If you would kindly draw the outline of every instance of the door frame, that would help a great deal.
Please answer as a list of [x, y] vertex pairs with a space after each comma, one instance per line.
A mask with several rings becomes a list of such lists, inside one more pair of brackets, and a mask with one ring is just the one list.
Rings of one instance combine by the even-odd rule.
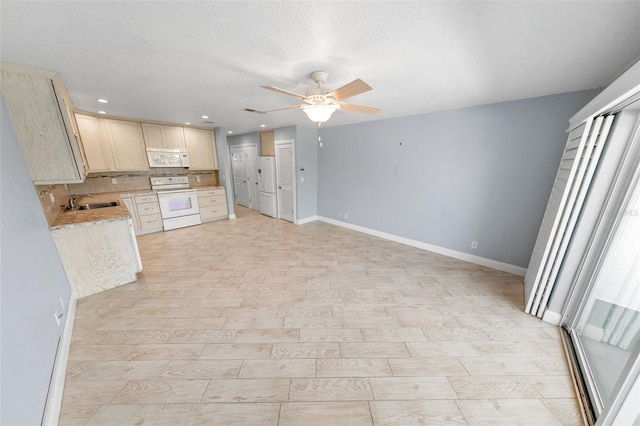
[[[297, 214], [297, 205], [296, 166], [295, 143], [295, 139], [287, 139], [283, 140], [275, 140], [274, 143], [276, 163], [276, 193], [279, 201], [278, 187], [280, 183], [278, 179], [278, 172], [280, 160], [278, 154], [278, 145], [291, 144], [292, 152], [292, 174], [293, 172], [292, 181], [292, 209], [293, 223], [298, 225]], [[281, 219], [281, 210], [278, 204], [278, 219]]]
[[591, 294], [596, 290], [595, 281], [609, 246], [622, 217], [618, 215], [610, 215], [611, 211], [623, 211], [629, 200], [631, 193], [640, 183], [640, 114], [627, 141], [627, 146], [616, 171], [594, 229], [569, 293], [562, 314], [562, 325], [567, 331], [571, 339], [575, 355], [579, 362], [583, 377], [583, 381], [589, 392], [587, 398], [597, 418], [597, 424], [608, 425], [613, 424], [628, 396], [631, 388], [640, 376], [640, 344], [636, 345], [613, 390], [611, 399], [607, 404], [603, 404], [598, 390], [593, 380], [593, 376], [586, 358], [585, 351], [578, 336], [576, 328], [583, 312], [588, 307]]

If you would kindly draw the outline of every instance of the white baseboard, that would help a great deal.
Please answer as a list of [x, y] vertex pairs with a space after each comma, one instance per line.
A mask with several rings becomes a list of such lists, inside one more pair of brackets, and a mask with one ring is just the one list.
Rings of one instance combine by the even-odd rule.
[[234, 214], [229, 214], [228, 217], [228, 219], [232, 220], [236, 219], [236, 215]]
[[526, 268], [521, 267], [465, 253], [407, 238], [351, 224], [320, 216], [318, 216], [317, 220], [345, 228], [385, 239], [428, 251], [487, 267], [521, 276], [525, 276], [526, 272]]
[[301, 225], [315, 221], [316, 221], [320, 218], [317, 215], [316, 216], [306, 217], [308, 218], [299, 219], [295, 221], [295, 224], [300, 225]]
[[46, 426], [53, 425], [58, 425], [63, 395], [69, 353], [73, 328], [75, 319], [76, 305], [77, 300], [76, 296], [72, 293], [70, 298], [63, 332], [61, 336], [58, 351], [54, 362], [54, 366], [42, 424]]
[[555, 312], [551, 311], [547, 309], [544, 313], [542, 319], [543, 321], [553, 325], [559, 326], [561, 324], [562, 318], [562, 314]]

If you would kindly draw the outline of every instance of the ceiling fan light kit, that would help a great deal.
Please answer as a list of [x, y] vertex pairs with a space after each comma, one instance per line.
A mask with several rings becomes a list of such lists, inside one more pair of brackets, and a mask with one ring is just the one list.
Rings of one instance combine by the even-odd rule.
[[302, 100], [307, 103], [300, 105], [268, 111], [261, 111], [245, 108], [246, 111], [264, 114], [265, 113], [291, 109], [302, 109], [311, 121], [320, 124], [329, 120], [333, 113], [342, 107], [345, 111], [368, 114], [376, 114], [380, 109], [376, 107], [346, 103], [341, 101], [350, 97], [372, 90], [370, 86], [359, 78], [333, 91], [328, 91], [321, 86], [328, 79], [328, 74], [323, 71], [316, 71], [310, 74], [310, 78], [316, 82], [317, 87], [309, 90], [303, 95], [292, 92], [272, 86], [262, 86], [260, 87]]
[[340, 108], [340, 104], [329, 104], [325, 105], [323, 104], [317, 105], [311, 105], [303, 106], [302, 108], [310, 120], [318, 124], [326, 122], [332, 116], [333, 112]]

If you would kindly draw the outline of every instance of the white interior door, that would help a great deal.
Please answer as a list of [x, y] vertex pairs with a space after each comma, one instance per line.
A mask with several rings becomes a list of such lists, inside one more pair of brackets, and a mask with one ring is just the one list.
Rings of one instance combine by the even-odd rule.
[[275, 141], [276, 155], [276, 172], [277, 190], [278, 210], [279, 218], [293, 222], [295, 215], [295, 166], [294, 145], [293, 140], [288, 140], [284, 141]]
[[232, 171], [234, 183], [235, 203], [246, 207], [250, 207], [249, 197], [247, 187], [247, 182], [245, 158], [245, 151], [243, 146], [233, 146], [230, 150], [232, 161]]
[[249, 205], [250, 209], [259, 210], [258, 184], [258, 155], [257, 145], [245, 146], [245, 152], [247, 179], [248, 191]]

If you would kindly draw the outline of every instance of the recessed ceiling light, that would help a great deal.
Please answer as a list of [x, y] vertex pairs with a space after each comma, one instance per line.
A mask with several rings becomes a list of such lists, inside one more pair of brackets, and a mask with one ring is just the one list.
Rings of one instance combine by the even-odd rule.
[[192, 123], [188, 122], [185, 122], [185, 125], [189, 125]]
[[260, 127], [263, 128], [267, 126], [265, 124], [261, 124]]
[[106, 114], [106, 111], [98, 111], [99, 114]]
[[110, 102], [107, 99], [99, 98], [98, 97], [97, 102], [106, 104], [106, 103]]
[[206, 115], [203, 115], [202, 117], [203, 119], [207, 119], [210, 118]]
[[232, 134], [233, 133], [230, 129], [228, 132], [228, 134]]

